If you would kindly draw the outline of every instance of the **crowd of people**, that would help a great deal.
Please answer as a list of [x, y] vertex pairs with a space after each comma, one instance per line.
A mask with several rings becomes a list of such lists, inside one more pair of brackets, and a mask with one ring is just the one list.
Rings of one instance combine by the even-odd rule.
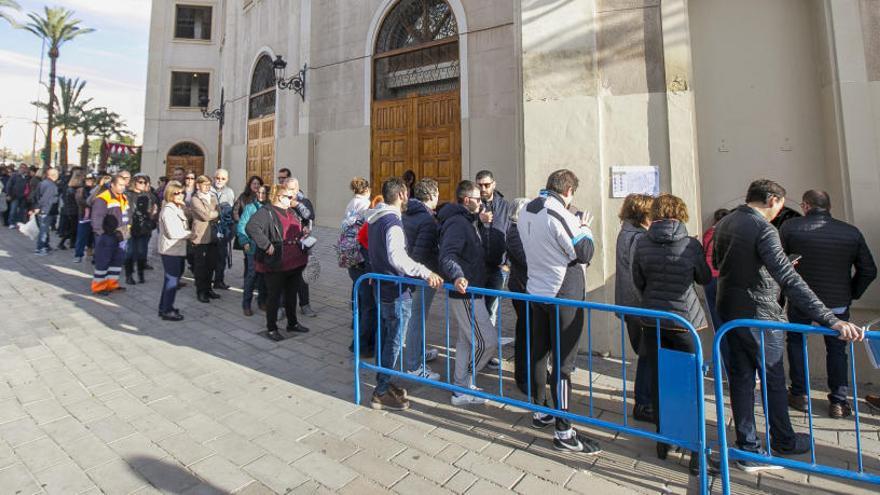
[[[353, 283], [367, 272], [423, 279], [428, 287], [362, 283], [357, 290], [360, 356], [377, 358], [380, 365], [434, 381], [441, 376], [428, 365], [439, 356], [438, 346], [425, 346], [423, 320], [444, 282], [449, 288], [449, 325], [454, 331], [455, 363], [451, 404], [462, 407], [486, 403], [474, 378], [483, 369], [498, 369], [500, 299], [467, 292], [470, 286], [576, 301], [586, 301], [586, 270], [597, 249], [590, 215], [572, 204], [580, 182], [574, 172], [564, 169], [553, 172], [536, 198], [505, 199], [490, 170], [456, 184], [454, 201], [441, 204], [438, 181], [413, 175], [386, 179], [375, 198], [369, 181], [358, 176], [349, 183], [353, 196], [345, 211], [336, 248], [339, 266], [347, 269]], [[74, 248], [74, 262], [82, 262], [88, 252], [94, 268], [91, 292], [104, 296], [144, 282], [151, 236], [156, 235], [164, 272], [157, 316], [171, 322], [185, 319], [174, 302], [187, 266], [193, 275], [197, 301], [206, 304], [221, 298], [233, 251], [242, 250], [244, 271], [242, 314], [254, 316], [253, 298], [265, 313], [267, 336], [274, 340], [309, 331], [297, 315], [314, 316], [304, 273], [309, 265], [315, 210], [288, 169], [280, 169], [275, 185], [250, 176], [239, 196], [230, 188], [228, 171], [218, 168], [211, 179], [177, 168], [154, 187], [146, 174], [87, 174], [75, 167], [61, 177], [55, 168], [42, 173], [23, 165], [17, 170], [3, 170], [0, 209], [11, 230], [33, 218], [39, 227], [34, 254], [43, 256], [53, 249], [49, 233], [57, 231], [57, 249]], [[863, 339], [864, 330], [849, 321], [851, 303], [861, 297], [878, 273], [860, 230], [831, 216], [831, 198], [822, 190], [804, 192], [800, 214], [785, 205], [786, 191], [776, 182], [761, 179], [750, 183], [743, 206], [714, 212], [712, 225], [699, 240], [688, 233], [689, 212], [684, 200], [673, 195], [630, 194], [622, 204], [616, 248], [615, 305], [675, 313], [699, 332], [742, 318], [819, 324], [839, 332], [837, 338], [825, 337], [830, 418], [849, 417], [846, 343]], [[778, 455], [798, 455], [810, 450], [809, 437], [792, 429], [788, 408], [804, 411], [809, 405], [801, 334], [764, 331], [770, 445], [760, 445], [754, 417], [756, 377], [761, 370], [759, 329], [735, 328], [722, 343], [722, 360], [730, 387], [737, 448], [754, 452], [771, 449]], [[516, 387], [536, 404], [568, 412], [576, 357], [585, 328], [583, 309], [512, 299], [516, 320], [513, 344]], [[629, 342], [638, 355], [633, 418], [660, 426], [658, 348], [695, 353], [694, 337], [679, 323], [624, 316]], [[553, 425], [553, 447], [562, 451], [598, 455], [602, 447], [562, 417], [533, 412], [530, 425], [538, 429]], [[388, 374], [379, 372], [370, 405], [375, 409], [404, 410], [410, 406], [407, 391]], [[748, 461], [736, 461], [748, 473], [775, 467]], [[790, 367], [787, 386], [782, 354], [787, 351]], [[665, 459], [669, 447], [658, 443], [657, 455]], [[698, 473], [698, 456], [691, 456], [690, 472]], [[880, 408], [880, 397], [868, 396], [868, 403]], [[285, 333], [278, 325], [286, 318]]]

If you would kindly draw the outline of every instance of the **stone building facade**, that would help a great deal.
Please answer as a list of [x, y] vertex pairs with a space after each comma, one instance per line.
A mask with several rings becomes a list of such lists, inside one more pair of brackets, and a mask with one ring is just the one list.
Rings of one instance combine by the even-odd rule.
[[[169, 153], [183, 142], [200, 148], [206, 171], [215, 169], [222, 148], [222, 162], [239, 188], [254, 171], [270, 179], [278, 168], [290, 167], [318, 206], [318, 224], [336, 225], [349, 197], [348, 182], [355, 174], [377, 179], [409, 169], [440, 178], [446, 188], [484, 168], [493, 170], [507, 198], [536, 194], [552, 169], [572, 167], [582, 179], [575, 203], [594, 214], [599, 249], [587, 275], [592, 300], [608, 301], [613, 293], [614, 243], [619, 227], [616, 215], [622, 200], [611, 196], [611, 171], [614, 166], [651, 165], [659, 168], [661, 189], [682, 196], [691, 208], [690, 232], [699, 233], [715, 209], [739, 204], [751, 179], [763, 176], [778, 180], [788, 189], [793, 208], [806, 188], [829, 190], [837, 216], [860, 225], [874, 251], [880, 253], [880, 32], [880, 0], [431, 0], [153, 0], [143, 168], [156, 176], [181, 159]], [[220, 148], [217, 121], [203, 119], [198, 107], [174, 105], [186, 102], [187, 85], [176, 72], [207, 74], [211, 81], [204, 87], [213, 110], [224, 94], [225, 118]], [[288, 77], [307, 64], [305, 98], [291, 91], [277, 89], [259, 73], [279, 55], [286, 61]], [[873, 287], [859, 305], [880, 308], [880, 289]]]

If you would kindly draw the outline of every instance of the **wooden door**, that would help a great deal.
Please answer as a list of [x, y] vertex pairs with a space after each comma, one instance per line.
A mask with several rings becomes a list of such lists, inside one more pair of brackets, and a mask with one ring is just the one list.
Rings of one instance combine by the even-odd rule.
[[166, 170], [165, 175], [170, 178], [172, 175], [174, 169], [179, 167], [188, 172], [192, 171], [197, 176], [204, 174], [204, 156], [174, 156], [170, 155], [166, 157]]
[[247, 178], [254, 175], [262, 177], [266, 184], [274, 184], [274, 160], [275, 142], [274, 135], [275, 125], [274, 114], [263, 118], [249, 120], [248, 127], [247, 166]]
[[433, 178], [438, 182], [441, 202], [454, 200], [455, 188], [461, 177], [461, 161], [459, 97], [458, 91], [422, 96], [413, 96], [401, 99], [373, 102], [372, 118], [371, 181], [374, 191], [379, 192], [383, 181], [389, 177], [400, 176], [407, 170], [413, 170], [418, 178]]

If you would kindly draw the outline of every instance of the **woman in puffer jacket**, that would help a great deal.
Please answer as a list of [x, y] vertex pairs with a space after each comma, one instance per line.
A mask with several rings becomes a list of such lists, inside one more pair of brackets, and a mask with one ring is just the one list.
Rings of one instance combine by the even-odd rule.
[[[652, 222], [647, 233], [637, 241], [632, 262], [633, 281], [640, 294], [642, 308], [674, 313], [685, 319], [697, 330], [707, 328], [707, 320], [695, 288], [695, 283], [706, 285], [712, 278], [701, 243], [695, 238], [689, 237], [685, 224], [689, 219], [686, 205], [681, 199], [670, 194], [662, 194], [654, 200], [651, 212]], [[658, 333], [656, 320], [642, 321], [645, 326], [641, 342], [655, 380], [652, 395], [655, 423], [659, 432], [660, 415], [658, 385]], [[678, 323], [660, 320], [659, 341], [663, 348], [694, 354], [696, 350], [693, 336]], [[699, 475], [699, 457], [692, 453], [689, 468], [691, 475]], [[665, 458], [669, 447], [666, 443], [657, 443], [658, 458]], [[698, 412], [694, 409], [691, 421], [696, 424]]]

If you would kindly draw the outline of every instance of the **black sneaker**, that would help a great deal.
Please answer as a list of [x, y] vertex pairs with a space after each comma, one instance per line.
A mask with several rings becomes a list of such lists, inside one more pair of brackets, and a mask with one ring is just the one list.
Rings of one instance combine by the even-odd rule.
[[268, 337], [274, 341], [278, 342], [279, 341], [283, 341], [284, 337], [276, 330], [271, 330], [267, 332]]
[[532, 414], [531, 427], [537, 429], [542, 429], [550, 425], [554, 424], [555, 418], [548, 414], [534, 413], [536, 414]]
[[632, 416], [635, 420], [650, 423], [655, 423], [653, 406], [649, 404], [636, 404], [633, 409]]
[[810, 438], [808, 434], [804, 433], [795, 433], [795, 437], [792, 443], [788, 446], [774, 445], [771, 440], [771, 447], [772, 451], [781, 456], [794, 456], [806, 453], [810, 451]]
[[[690, 455], [689, 466], [689, 472], [691, 476], [700, 476], [699, 456], [692, 452]], [[717, 460], [707, 456], [707, 475], [714, 476], [720, 473], [720, 462]]]
[[563, 440], [555, 436], [554, 437], [553, 444], [555, 449], [561, 451], [581, 452], [587, 455], [596, 455], [602, 452], [600, 445], [595, 441], [584, 436], [576, 432], [570, 438]]
[[308, 333], [310, 330], [306, 327], [298, 323], [297, 324], [293, 326], [289, 326], [286, 328], [288, 332], [295, 333]]

